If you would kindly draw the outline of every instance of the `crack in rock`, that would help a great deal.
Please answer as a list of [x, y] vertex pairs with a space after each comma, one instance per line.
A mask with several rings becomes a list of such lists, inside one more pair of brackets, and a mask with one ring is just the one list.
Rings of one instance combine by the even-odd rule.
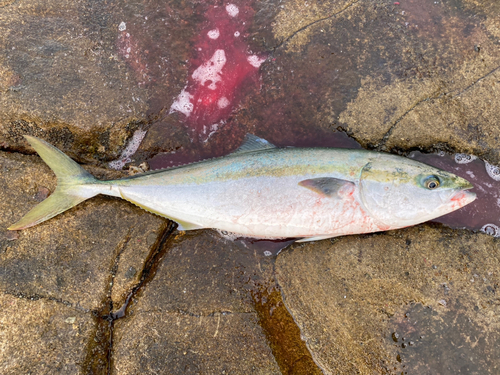
[[395, 121], [387, 131], [378, 143], [378, 146], [374, 149], [377, 151], [381, 151], [385, 150], [385, 146], [389, 138], [397, 126], [408, 114], [414, 110], [423, 103], [432, 100], [437, 99], [445, 95], [445, 93], [441, 93], [441, 94], [428, 97], [419, 101], [412, 106]]
[[[378, 143], [378, 145], [375, 149], [378, 151], [382, 151], [385, 150], [385, 146], [389, 138], [392, 134], [394, 130], [397, 126], [408, 114], [414, 110], [423, 103], [432, 100], [438, 99], [443, 97], [450, 93], [445, 92], [438, 95], [431, 96], [421, 100], [415, 104], [404, 113], [394, 122], [381, 139]], [[476, 80], [465, 88], [457, 93], [458, 94], [450, 95], [452, 99], [459, 97], [464, 93], [472, 88], [477, 84], [483, 80], [494, 74], [496, 71], [500, 70], [500, 66], [498, 66], [489, 72]]]
[[287, 37], [282, 40], [279, 44], [274, 47], [274, 51], [275, 50], [281, 47], [299, 33], [312, 26], [316, 24], [335, 17], [339, 15], [356, 4], [360, 2], [360, 0], [357, 0], [347, 5], [342, 9], [336, 13], [333, 14], [316, 20], [302, 27], [295, 31]]
[[21, 292], [16, 292], [5, 290], [0, 292], [20, 299], [34, 301], [45, 300], [62, 304], [67, 307], [86, 313], [93, 311], [90, 309], [88, 309], [78, 305], [74, 305], [74, 304], [68, 301], [63, 299], [50, 296], [46, 296], [38, 294], [32, 294], [28, 295]]
[[486, 74], [475, 81], [457, 94], [451, 97], [453, 98], [461, 96], [462, 94], [470, 89], [476, 85], [476, 84], [485, 79], [496, 72], [496, 71], [500, 69], [500, 66], [498, 66]]
[[111, 296], [113, 285], [112, 279], [116, 274], [119, 264], [120, 257], [131, 239], [129, 233], [121, 243], [111, 269], [109, 287], [103, 302], [103, 308], [99, 311], [94, 312], [96, 323], [95, 334], [88, 344], [87, 351], [87, 356], [82, 366], [82, 372], [87, 373], [104, 373], [111, 374], [112, 365], [113, 335], [114, 324], [115, 320], [122, 318], [126, 316], [126, 310], [132, 298], [142, 288], [154, 278], [156, 268], [160, 260], [169, 248], [165, 245], [168, 239], [177, 226], [172, 222], [168, 222], [162, 231], [155, 245], [151, 247], [150, 253], [144, 264], [141, 274], [140, 281], [134, 286], [121, 307], [117, 311], [113, 311], [113, 302]]

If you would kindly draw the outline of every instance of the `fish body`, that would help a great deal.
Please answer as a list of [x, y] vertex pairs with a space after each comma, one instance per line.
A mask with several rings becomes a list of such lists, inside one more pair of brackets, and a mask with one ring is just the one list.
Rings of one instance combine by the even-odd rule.
[[305, 241], [350, 234], [375, 232], [404, 227], [426, 221], [453, 211], [473, 201], [476, 195], [468, 190], [473, 187], [469, 182], [455, 175], [407, 158], [363, 150], [323, 148], [277, 148], [262, 139], [249, 135], [240, 149], [224, 157], [110, 181], [98, 181], [57, 149], [45, 142], [33, 137], [25, 137], [55, 172], [58, 178], [58, 187], [52, 195], [9, 229], [22, 229], [39, 223], [97, 194], [104, 194], [123, 198], [149, 211], [176, 221], [183, 230], [214, 228], [250, 237], [267, 238], [300, 238]]

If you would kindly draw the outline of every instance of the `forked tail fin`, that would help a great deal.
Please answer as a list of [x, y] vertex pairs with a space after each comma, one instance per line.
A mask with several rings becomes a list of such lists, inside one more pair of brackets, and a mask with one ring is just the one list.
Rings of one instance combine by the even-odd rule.
[[99, 183], [96, 179], [79, 165], [58, 149], [44, 141], [38, 138], [30, 136], [24, 136], [30, 144], [57, 176], [57, 186], [54, 192], [40, 204], [36, 206], [17, 222], [8, 228], [10, 230], [18, 230], [27, 228], [36, 225], [53, 217], [71, 208], [81, 202], [98, 194], [98, 189], [85, 188], [84, 185], [90, 185]]

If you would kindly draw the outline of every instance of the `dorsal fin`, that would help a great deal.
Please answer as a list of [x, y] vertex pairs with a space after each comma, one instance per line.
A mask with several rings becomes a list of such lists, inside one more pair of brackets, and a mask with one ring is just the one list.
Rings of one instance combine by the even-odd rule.
[[276, 148], [277, 147], [266, 140], [258, 137], [252, 134], [246, 134], [246, 135], [242, 144], [238, 149], [230, 155], [239, 154], [250, 152], [260, 151], [268, 149]]

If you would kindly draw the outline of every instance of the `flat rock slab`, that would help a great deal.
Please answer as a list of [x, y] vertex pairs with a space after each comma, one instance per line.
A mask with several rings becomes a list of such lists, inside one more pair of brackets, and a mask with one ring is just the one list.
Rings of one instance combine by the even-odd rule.
[[364, 374], [404, 372], [412, 373], [475, 374], [497, 373], [500, 367], [498, 343], [500, 339], [500, 301], [498, 297], [500, 278], [500, 245], [498, 239], [486, 235], [427, 226], [373, 235], [351, 236], [305, 245], [295, 245], [280, 254], [276, 264], [277, 279], [282, 289], [284, 302], [297, 324], [315, 361], [326, 374], [360, 373]]
[[[105, 2], [34, 0], [28, 2], [0, 1], [0, 93], [0, 145], [12, 149], [27, 150], [22, 135], [29, 134], [42, 137], [82, 161], [109, 160], [118, 156], [121, 149], [134, 131], [147, 125], [151, 111], [156, 115], [174, 100], [173, 91], [180, 91], [181, 87], [171, 87], [184, 81], [183, 64], [187, 43], [179, 43], [180, 34], [188, 38], [190, 33], [188, 18], [193, 14], [193, 8], [182, 4], [176, 6], [114, 0]], [[163, 98], [159, 105], [158, 98]]]
[[5, 375], [24, 374], [80, 374], [81, 363], [85, 360], [87, 343], [91, 338], [94, 327], [92, 315], [57, 302], [52, 300], [44, 299], [23, 299], [0, 292], [0, 372]]
[[[272, 263], [269, 258], [256, 256], [252, 253], [220, 238], [214, 231], [198, 231], [169, 240], [167, 252], [159, 264], [154, 278], [137, 297], [137, 301], [126, 311], [128, 316], [115, 322], [113, 352], [113, 374], [159, 373], [185, 373], [280, 374], [280, 370], [274, 358], [264, 332], [258, 323], [259, 317], [253, 306], [253, 301], [250, 292], [256, 283], [271, 277]], [[248, 257], [254, 261], [249, 262]]]
[[[155, 244], [157, 238], [165, 228], [167, 221], [120, 200], [96, 197], [40, 225], [21, 231], [13, 232], [6, 229], [44, 199], [55, 188], [56, 178], [40, 158], [14, 154], [0, 153], [0, 210], [3, 214], [0, 218], [0, 291], [29, 298], [50, 298], [89, 310], [100, 309], [104, 300], [112, 297], [115, 303], [119, 305], [124, 301], [127, 293], [138, 281], [145, 261]], [[102, 170], [94, 169], [95, 175], [103, 174]]]
[[[245, 102], [245, 110], [237, 113], [238, 123], [258, 131], [259, 135], [278, 145], [332, 145], [327, 136], [337, 129], [348, 131], [362, 146], [381, 150], [442, 149], [476, 154], [494, 163], [500, 162], [499, 138], [496, 129], [500, 110], [497, 105], [500, 95], [497, 83], [500, 64], [498, 3], [493, 1], [463, 1], [405, 0], [401, 1], [344, 0], [320, 2], [286, 1], [273, 7], [272, 32], [262, 43], [272, 52], [272, 56], [262, 67], [263, 72], [261, 94], [250, 97]], [[260, 15], [268, 11], [268, 5], [263, 3]]]

